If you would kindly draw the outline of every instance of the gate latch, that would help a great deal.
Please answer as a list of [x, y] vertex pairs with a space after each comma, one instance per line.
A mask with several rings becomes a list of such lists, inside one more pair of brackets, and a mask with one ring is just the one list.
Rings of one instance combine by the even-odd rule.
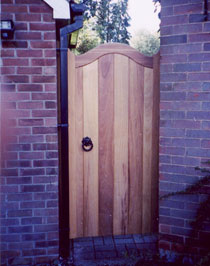
[[91, 138], [87, 137], [85, 137], [84, 139], [83, 137], [82, 143], [82, 147], [84, 151], [88, 152], [92, 150], [93, 146], [93, 144]]

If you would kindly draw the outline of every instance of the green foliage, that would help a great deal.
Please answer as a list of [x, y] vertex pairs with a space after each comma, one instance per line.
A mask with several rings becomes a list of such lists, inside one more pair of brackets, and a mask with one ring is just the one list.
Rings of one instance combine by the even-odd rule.
[[158, 14], [159, 20], [161, 17], [160, 8], [161, 0], [153, 0], [153, 2], [155, 6], [155, 12], [159, 12]]
[[[169, 193], [160, 197], [160, 200], [163, 199], [176, 195], [187, 194], [194, 194], [203, 195], [205, 196], [203, 201], [199, 204], [196, 215], [195, 220], [191, 222], [192, 229], [193, 229], [192, 233], [195, 231], [199, 232], [205, 229], [205, 224], [206, 222], [210, 222], [210, 176], [210, 170], [206, 168], [204, 168], [196, 167], [195, 170], [197, 170], [201, 172], [206, 174], [205, 176], [200, 178], [197, 182], [187, 187], [185, 190]], [[204, 247], [210, 247], [210, 243], [206, 243], [205, 238], [203, 241]], [[204, 163], [208, 164], [206, 165], [210, 165], [210, 161], [208, 161]], [[202, 239], [200, 239], [200, 240], [202, 244]], [[204, 265], [208, 265], [206, 264], [201, 264]], [[210, 261], [209, 259], [208, 262]]]
[[209, 266], [210, 264], [210, 254], [209, 252], [206, 256], [202, 257], [198, 263], [197, 262], [196, 266]]
[[91, 19], [85, 21], [84, 24], [83, 28], [80, 30], [78, 39], [77, 46], [75, 53], [78, 54], [82, 54], [92, 49], [100, 44], [100, 39], [95, 29], [95, 21], [92, 17]]
[[97, 41], [92, 39], [84, 39], [81, 43], [77, 48], [76, 50], [76, 54], [83, 54], [96, 47], [97, 45]]
[[111, 41], [116, 42], [124, 43], [128, 44], [129, 43], [128, 40], [129, 40], [131, 36], [127, 30], [127, 28], [131, 25], [129, 24], [130, 18], [130, 17], [127, 12], [128, 4], [128, 0], [120, 0], [122, 1], [118, 1], [118, 3], [114, 3], [112, 8], [111, 23], [114, 23], [114, 27], [111, 38]]
[[151, 33], [150, 31], [143, 29], [141, 30], [139, 30], [131, 40], [130, 45], [145, 55], [150, 56], [151, 56], [157, 53], [159, 49], [160, 46], [159, 33]]
[[100, 6], [98, 7], [96, 19], [97, 21], [97, 31], [99, 34], [102, 43], [107, 42], [111, 39], [111, 36], [114, 29], [114, 24], [110, 23], [111, 21], [111, 12], [112, 4], [108, 1], [104, 0], [100, 0]]
[[84, 1], [80, 1], [84, 4], [85, 4], [86, 8], [86, 10], [84, 14], [84, 19], [87, 20], [95, 16], [96, 15], [96, 11], [98, 7], [98, 1], [96, 0], [82, 0]]
[[112, 42], [128, 43], [129, 39], [130, 39], [130, 35], [127, 29], [129, 26], [130, 17], [127, 12], [128, 4], [128, 0], [99, 0], [100, 1], [92, 0], [83, 0], [83, 3], [88, 7], [84, 15], [86, 20], [94, 16], [96, 22], [96, 26], [95, 28], [100, 38], [101, 43]]
[[[170, 196], [188, 194], [205, 194], [205, 192], [203, 190], [203, 186], [208, 185], [210, 182], [210, 175], [207, 175], [196, 182], [196, 183], [189, 186], [184, 190], [179, 191], [175, 192], [169, 193], [160, 197], [160, 199], [164, 199], [170, 197]], [[197, 167], [196, 167], [196, 169], [201, 169]], [[201, 172], [204, 172], [204, 169], [202, 169], [203, 171]]]

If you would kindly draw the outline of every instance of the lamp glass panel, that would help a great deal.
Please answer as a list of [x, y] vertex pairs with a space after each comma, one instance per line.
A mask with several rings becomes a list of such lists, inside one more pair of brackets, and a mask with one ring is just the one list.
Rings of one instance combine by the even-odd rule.
[[79, 30], [76, 31], [71, 34], [70, 43], [70, 45], [74, 45], [74, 47], [77, 43], [78, 36], [79, 32]]
[[11, 29], [12, 28], [11, 21], [1, 21], [1, 29]]

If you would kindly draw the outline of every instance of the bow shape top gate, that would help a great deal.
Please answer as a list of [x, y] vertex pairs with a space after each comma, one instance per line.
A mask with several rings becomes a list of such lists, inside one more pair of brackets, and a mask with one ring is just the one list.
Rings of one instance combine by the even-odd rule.
[[68, 89], [69, 107], [69, 148], [70, 204], [70, 238], [85, 236], [91, 236], [117, 234], [146, 233], [156, 231], [158, 203], [157, 193], [158, 175], [158, 136], [159, 84], [159, 57], [146, 57], [126, 44], [103, 44], [83, 55], [76, 56], [69, 51], [68, 76], [69, 84]]

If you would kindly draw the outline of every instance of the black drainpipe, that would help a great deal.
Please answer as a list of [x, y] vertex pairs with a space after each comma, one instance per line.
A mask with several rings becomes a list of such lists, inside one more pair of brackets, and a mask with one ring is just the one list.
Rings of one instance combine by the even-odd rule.
[[69, 224], [69, 170], [68, 139], [68, 61], [67, 61], [69, 42], [69, 35], [73, 32], [83, 27], [83, 18], [81, 12], [71, 13], [77, 8], [77, 4], [70, 4], [71, 16], [72, 23], [66, 26], [59, 29], [60, 33], [59, 40], [60, 38], [60, 48], [57, 49], [59, 53], [60, 61], [60, 81], [59, 104], [59, 121], [58, 125], [59, 147], [59, 156], [60, 160], [59, 164], [60, 168], [59, 173], [59, 256], [64, 259], [69, 257], [70, 252], [69, 229], [70, 231]]

